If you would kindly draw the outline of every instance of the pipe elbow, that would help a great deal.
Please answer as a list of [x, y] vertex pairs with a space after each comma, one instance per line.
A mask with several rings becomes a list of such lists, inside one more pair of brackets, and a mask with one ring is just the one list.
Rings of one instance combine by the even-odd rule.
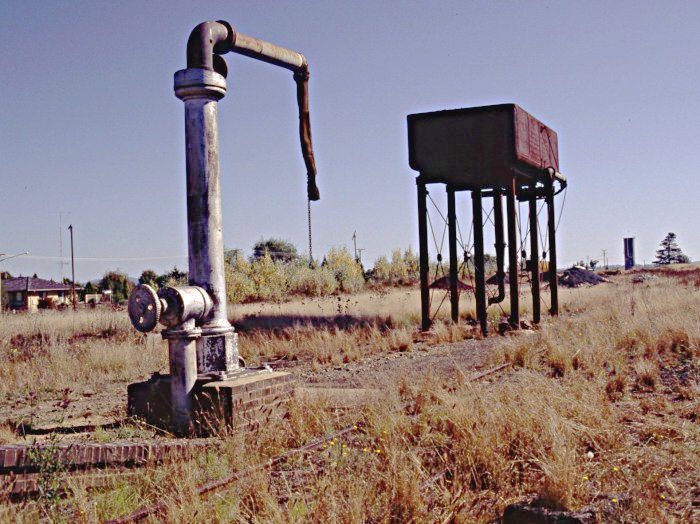
[[210, 70], [217, 70], [221, 67], [219, 63], [215, 63], [214, 55], [224, 54], [230, 51], [234, 46], [236, 34], [231, 25], [226, 22], [222, 21], [213, 22], [209, 21], [197, 25], [192, 31], [188, 39], [187, 48], [187, 68], [198, 68]]

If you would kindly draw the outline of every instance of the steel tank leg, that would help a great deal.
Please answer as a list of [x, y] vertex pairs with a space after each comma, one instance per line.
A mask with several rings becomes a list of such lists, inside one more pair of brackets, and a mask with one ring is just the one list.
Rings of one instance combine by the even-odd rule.
[[516, 224], [517, 216], [516, 203], [517, 191], [516, 180], [514, 176], [511, 185], [506, 195], [507, 209], [508, 242], [509, 264], [509, 279], [510, 305], [511, 309], [510, 320], [511, 327], [518, 329], [520, 324], [519, 313], [518, 266], [518, 257], [517, 234]]
[[558, 315], [558, 291], [557, 268], [556, 233], [554, 198], [554, 188], [553, 181], [550, 177], [547, 182], [546, 191], [546, 200], [548, 219], [549, 253], [549, 280], [551, 303], [550, 313], [553, 317]]
[[419, 251], [420, 275], [421, 303], [421, 329], [426, 332], [430, 327], [429, 296], [428, 281], [429, 265], [427, 219], [427, 192], [425, 182], [424, 184], [419, 176], [416, 180], [417, 185], [418, 207]]
[[480, 189], [472, 191], [474, 243], [475, 290], [476, 308], [476, 313], [483, 336], [488, 336], [488, 331], [485, 281], [484, 256], [483, 222], [482, 203], [482, 194]]
[[450, 283], [451, 318], [453, 322], [457, 323], [459, 319], [459, 300], [458, 277], [458, 263], [456, 233], [457, 229], [456, 225], [455, 192], [454, 188], [448, 184], [447, 187], [448, 211], [448, 241], [449, 245]]

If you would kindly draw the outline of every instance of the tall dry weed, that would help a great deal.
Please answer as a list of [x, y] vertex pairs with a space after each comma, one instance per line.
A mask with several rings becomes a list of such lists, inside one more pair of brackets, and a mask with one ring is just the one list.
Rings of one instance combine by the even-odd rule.
[[56, 392], [79, 385], [85, 388], [95, 388], [110, 382], [122, 382], [136, 379], [149, 373], [167, 367], [167, 353], [163, 344], [153, 344], [146, 349], [146, 337], [136, 332], [132, 327], [125, 312], [113, 311], [86, 310], [77, 312], [63, 312], [49, 311], [35, 314], [3, 315], [0, 327], [0, 360], [3, 364], [0, 368], [0, 396], [25, 396], [29, 393]]

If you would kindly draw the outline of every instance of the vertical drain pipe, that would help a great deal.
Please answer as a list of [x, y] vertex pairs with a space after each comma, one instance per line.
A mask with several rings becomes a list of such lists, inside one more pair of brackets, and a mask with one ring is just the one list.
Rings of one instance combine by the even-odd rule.
[[537, 205], [537, 201], [535, 193], [536, 189], [534, 182], [531, 187], [533, 193], [529, 201], [530, 246], [531, 256], [530, 260], [533, 319], [533, 324], [539, 324], [541, 319], [540, 308], [540, 282], [538, 234]]
[[450, 184], [446, 185], [448, 205], [448, 233], [449, 253], [450, 275], [449, 273], [450, 288], [451, 318], [453, 322], [457, 323], [459, 319], [459, 300], [458, 277], [458, 262], [457, 253], [456, 228], [455, 188]]
[[482, 193], [480, 189], [475, 189], [472, 193], [473, 223], [474, 237], [474, 256], [476, 315], [479, 322], [482, 334], [486, 337], [488, 333], [485, 282], [484, 259], [483, 223], [482, 202]]
[[428, 274], [429, 270], [428, 245], [427, 216], [427, 192], [426, 185], [420, 176], [416, 178], [417, 190], [418, 210], [419, 248], [420, 278], [421, 300], [421, 325], [422, 331], [428, 331], [430, 327], [429, 304]]
[[493, 188], [493, 204], [495, 235], [495, 245], [497, 266], [496, 270], [496, 274], [498, 285], [498, 291], [497, 295], [493, 297], [489, 297], [488, 302], [489, 305], [502, 302], [505, 297], [505, 285], [504, 258], [505, 244], [503, 234], [503, 220], [502, 197], [501, 188]]
[[510, 306], [511, 310], [510, 319], [511, 328], [519, 329], [519, 312], [518, 279], [518, 253], [516, 223], [517, 217], [516, 205], [517, 189], [517, 184], [515, 176], [513, 176], [511, 186], [506, 194], [507, 206], [508, 247], [509, 255], [509, 276]]

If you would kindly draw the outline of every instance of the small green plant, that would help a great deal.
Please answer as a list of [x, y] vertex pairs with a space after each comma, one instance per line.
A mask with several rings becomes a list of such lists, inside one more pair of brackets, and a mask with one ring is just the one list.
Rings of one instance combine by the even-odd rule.
[[[28, 458], [37, 470], [37, 478], [36, 482], [39, 506], [43, 516], [51, 521], [56, 520], [62, 509], [59, 503], [64, 493], [62, 477], [66, 470], [66, 465], [62, 457], [70, 447], [61, 446], [61, 437], [57, 432], [52, 431], [45, 442], [39, 444], [35, 439], [27, 454]], [[62, 415], [57, 422], [59, 426], [63, 423], [65, 416], [65, 411], [70, 405], [72, 401], [70, 395], [72, 391], [67, 388], [63, 390], [62, 398], [54, 405], [62, 410]]]
[[62, 495], [61, 477], [65, 470], [65, 466], [61, 461], [61, 454], [62, 450], [59, 437], [56, 433], [51, 433], [46, 442], [40, 444], [34, 441], [31, 448], [27, 452], [27, 456], [30, 462], [35, 465], [38, 474], [37, 481], [38, 500], [44, 514], [48, 516], [58, 503]]

